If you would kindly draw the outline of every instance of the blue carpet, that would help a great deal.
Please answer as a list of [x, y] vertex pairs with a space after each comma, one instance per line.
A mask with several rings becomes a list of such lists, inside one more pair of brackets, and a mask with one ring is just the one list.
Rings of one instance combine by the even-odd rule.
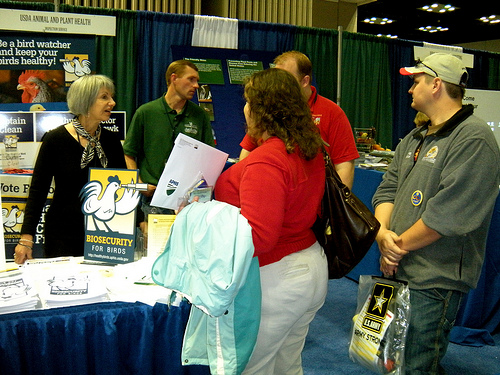
[[[369, 375], [374, 374], [350, 360], [348, 352], [352, 323], [352, 317], [356, 311], [357, 283], [347, 278], [337, 280], [330, 280], [328, 293], [325, 304], [320, 310], [311, 324], [303, 353], [303, 366], [305, 375], [328, 375], [334, 374], [343, 375]], [[443, 361], [443, 365], [449, 375], [500, 375], [500, 332], [494, 336], [496, 346], [488, 346], [478, 347], [462, 346], [450, 343], [447, 353]]]

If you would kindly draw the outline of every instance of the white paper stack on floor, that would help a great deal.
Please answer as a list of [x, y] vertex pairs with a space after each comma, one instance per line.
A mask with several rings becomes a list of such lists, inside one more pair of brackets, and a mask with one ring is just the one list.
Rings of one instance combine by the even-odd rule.
[[41, 302], [38, 296], [38, 294], [33, 284], [26, 275], [18, 271], [13, 273], [9, 273], [0, 278], [0, 314], [4, 314], [30, 310], [41, 307]]

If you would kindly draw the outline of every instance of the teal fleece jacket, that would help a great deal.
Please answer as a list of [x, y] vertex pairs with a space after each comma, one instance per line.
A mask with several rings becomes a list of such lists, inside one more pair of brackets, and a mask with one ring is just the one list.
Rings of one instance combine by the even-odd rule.
[[193, 304], [183, 340], [182, 357], [183, 364], [210, 365], [211, 374], [235, 375], [241, 374], [249, 360], [256, 342], [260, 323], [261, 301], [260, 273], [258, 259], [253, 256], [254, 250], [251, 227], [238, 208], [222, 202], [212, 201], [205, 203], [192, 202], [178, 214], [172, 227], [170, 236], [164, 251], [154, 263], [152, 271], [153, 280], [158, 284], [181, 293]]

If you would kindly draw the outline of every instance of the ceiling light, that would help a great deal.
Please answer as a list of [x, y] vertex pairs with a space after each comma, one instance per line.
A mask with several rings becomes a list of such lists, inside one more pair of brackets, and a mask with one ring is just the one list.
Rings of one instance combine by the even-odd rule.
[[498, 23], [500, 22], [500, 16], [495, 15], [491, 15], [488, 17], [481, 17], [480, 20], [481, 21], [485, 23], [489, 23], [493, 24]]
[[448, 31], [449, 29], [450, 28], [438, 26], [423, 26], [418, 28], [418, 30], [431, 33]]
[[372, 18], [367, 18], [362, 21], [365, 23], [381, 25], [389, 24], [393, 22], [394, 22], [394, 20], [386, 18], [387, 17], [382, 18], [376, 17], [370, 17]]
[[440, 13], [444, 13], [453, 11], [459, 8], [457, 8], [450, 4], [433, 3], [432, 5], [426, 5], [418, 9], [429, 12]]
[[386, 34], [388, 35], [378, 34], [375, 36], [380, 37], [385, 37], [393, 39], [395, 39], [399, 37], [396, 35]]

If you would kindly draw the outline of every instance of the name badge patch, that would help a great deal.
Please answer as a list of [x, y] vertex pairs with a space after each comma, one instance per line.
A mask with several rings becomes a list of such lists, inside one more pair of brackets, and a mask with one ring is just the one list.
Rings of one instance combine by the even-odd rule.
[[438, 146], [433, 146], [426, 154], [424, 158], [422, 160], [433, 164], [434, 162], [435, 164], [436, 158], [437, 156], [439, 151]]
[[420, 190], [416, 190], [412, 195], [411, 198], [411, 202], [414, 206], [418, 206], [422, 203], [423, 195], [421, 191]]

